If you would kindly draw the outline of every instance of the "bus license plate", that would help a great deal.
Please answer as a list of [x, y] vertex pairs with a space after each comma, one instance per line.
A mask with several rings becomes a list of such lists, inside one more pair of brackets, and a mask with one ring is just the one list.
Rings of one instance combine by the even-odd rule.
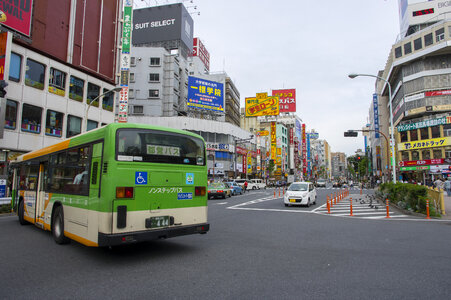
[[165, 227], [169, 226], [170, 222], [169, 220], [169, 216], [160, 216], [156, 217], [151, 217], [150, 220], [150, 227], [153, 228]]

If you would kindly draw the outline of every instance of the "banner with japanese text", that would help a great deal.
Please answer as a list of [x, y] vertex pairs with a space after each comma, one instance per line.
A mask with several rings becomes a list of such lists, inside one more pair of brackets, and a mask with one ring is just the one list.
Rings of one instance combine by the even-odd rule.
[[430, 148], [446, 146], [451, 145], [451, 137], [445, 137], [441, 138], [438, 138], [426, 140], [416, 141], [407, 142], [398, 144], [398, 149], [399, 151], [408, 150], [412, 150]]

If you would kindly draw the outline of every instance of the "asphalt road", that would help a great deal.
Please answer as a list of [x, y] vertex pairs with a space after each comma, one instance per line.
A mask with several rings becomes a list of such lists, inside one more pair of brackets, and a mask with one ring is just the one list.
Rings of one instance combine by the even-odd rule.
[[230, 198], [209, 200], [209, 220], [212, 229], [205, 235], [188, 236], [110, 249], [89, 248], [75, 242], [62, 246], [55, 244], [50, 233], [31, 226], [20, 226], [15, 216], [0, 216], [0, 251], [2, 259], [0, 277], [0, 299], [56, 298], [61, 299], [129, 299], [133, 298], [206, 299], [375, 299], [447, 299], [451, 293], [451, 222], [426, 222], [422, 220], [346, 218], [314, 213], [316, 209], [325, 203], [325, 198], [332, 190], [318, 190], [318, 205], [310, 207], [284, 207], [281, 199], [274, 199], [273, 190], [255, 191]]

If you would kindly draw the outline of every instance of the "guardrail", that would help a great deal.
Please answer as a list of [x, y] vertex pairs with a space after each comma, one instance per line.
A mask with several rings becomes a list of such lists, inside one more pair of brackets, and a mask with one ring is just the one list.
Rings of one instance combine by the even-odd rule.
[[12, 198], [10, 197], [3, 197], [5, 198], [0, 198], [0, 205], [10, 204], [12, 200]]

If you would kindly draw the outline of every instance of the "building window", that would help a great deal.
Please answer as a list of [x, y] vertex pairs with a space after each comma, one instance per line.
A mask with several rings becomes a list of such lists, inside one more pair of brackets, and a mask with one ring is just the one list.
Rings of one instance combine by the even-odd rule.
[[451, 124], [445, 124], [446, 125], [443, 125], [444, 134], [445, 138], [447, 136], [451, 136]]
[[55, 94], [65, 97], [65, 93], [66, 73], [63, 72], [59, 70], [52, 68], [50, 68], [49, 88], [49, 92]]
[[5, 128], [8, 129], [16, 129], [17, 115], [17, 111], [18, 103], [15, 101], [10, 100], [8, 99], [6, 104], [5, 121]]
[[98, 126], [98, 122], [92, 120], [88, 120], [87, 123], [87, 131], [89, 131], [97, 128]]
[[160, 66], [160, 58], [158, 57], [151, 57], [150, 60], [150, 66]]
[[420, 131], [421, 136], [421, 140], [424, 140], [429, 138], [428, 129], [426, 126], [425, 128], [421, 128]]
[[64, 114], [62, 113], [50, 110], [47, 110], [46, 119], [46, 123], [45, 134], [47, 135], [60, 137], [62, 136], [63, 118]]
[[426, 160], [431, 159], [430, 150], [428, 149], [424, 150], [422, 150], [422, 160]]
[[84, 102], [83, 101], [84, 81], [83, 80], [73, 76], [71, 76], [70, 79], [69, 98], [80, 102]]
[[134, 90], [133, 89], [129, 89], [129, 90], [128, 94], [129, 98], [133, 99], [135, 97], [134, 94]]
[[136, 64], [136, 58], [135, 57], [131, 57], [130, 60], [130, 64], [131, 66], [135, 66]]
[[413, 129], [415, 130], [411, 130], [410, 133], [410, 141], [417, 141], [418, 139], [418, 134], [417, 129]]
[[411, 152], [412, 156], [412, 160], [419, 160], [419, 151], [415, 150]]
[[26, 71], [25, 78], [25, 84], [32, 87], [43, 90], [44, 89], [45, 71], [45, 65], [30, 59], [27, 59]]
[[396, 49], [395, 47], [395, 58], [398, 58], [402, 56], [402, 49], [401, 47], [397, 47]]
[[76, 135], [81, 133], [81, 118], [75, 116], [69, 115], [68, 116], [67, 124], [67, 128], [66, 137], [68, 138]]
[[42, 114], [42, 108], [35, 106], [27, 104], [23, 104], [22, 113], [22, 123], [21, 125], [22, 131], [30, 132], [35, 133], [40, 133]]
[[409, 152], [407, 151], [402, 151], [402, 160], [405, 161], [409, 161]]
[[[99, 86], [92, 83], [88, 82], [87, 99], [87, 104], [89, 104], [100, 95], [100, 88]], [[90, 105], [97, 107], [99, 106], [99, 99], [98, 99], [91, 103], [93, 104]]]
[[11, 52], [10, 64], [9, 73], [9, 80], [13, 81], [18, 82], [20, 81], [21, 73], [22, 57], [19, 55], [15, 53]]
[[433, 152], [433, 157], [434, 159], [438, 159], [442, 158], [442, 150], [440, 149], [434, 149]]
[[159, 82], [159, 80], [160, 78], [158, 73], [150, 73], [149, 76], [149, 82]]
[[414, 49], [417, 50], [421, 49], [422, 47], [422, 39], [420, 38], [416, 39], [414, 41]]
[[149, 92], [149, 98], [159, 98], [159, 90], [155, 89], [150, 89]]
[[445, 150], [445, 158], [451, 158], [451, 147], [446, 147]]
[[135, 82], [135, 74], [134, 73], [130, 73], [130, 77], [128, 78], [130, 78], [130, 82]]
[[402, 131], [404, 132], [400, 132], [400, 138], [401, 142], [407, 142], [408, 140], [408, 136], [407, 131]]
[[438, 42], [442, 40], [444, 40], [445, 35], [444, 34], [444, 28], [442, 28], [440, 29], [436, 31], [435, 30], [436, 38], [436, 42]]
[[404, 54], [408, 54], [412, 52], [412, 49], [410, 41], [409, 43], [404, 44]]
[[434, 126], [432, 127], [431, 128], [431, 137], [432, 139], [436, 138], [440, 138], [440, 126]]
[[133, 106], [133, 113], [136, 114], [143, 114], [143, 106]]
[[425, 46], [428, 46], [433, 44], [433, 37], [432, 33], [430, 33], [424, 36], [424, 42]]
[[113, 111], [114, 99], [114, 92], [113, 92], [106, 93], [107, 92], [108, 92], [108, 89], [103, 89], [103, 93], [105, 93], [103, 97], [102, 103], [102, 107], [103, 109], [111, 112]]

